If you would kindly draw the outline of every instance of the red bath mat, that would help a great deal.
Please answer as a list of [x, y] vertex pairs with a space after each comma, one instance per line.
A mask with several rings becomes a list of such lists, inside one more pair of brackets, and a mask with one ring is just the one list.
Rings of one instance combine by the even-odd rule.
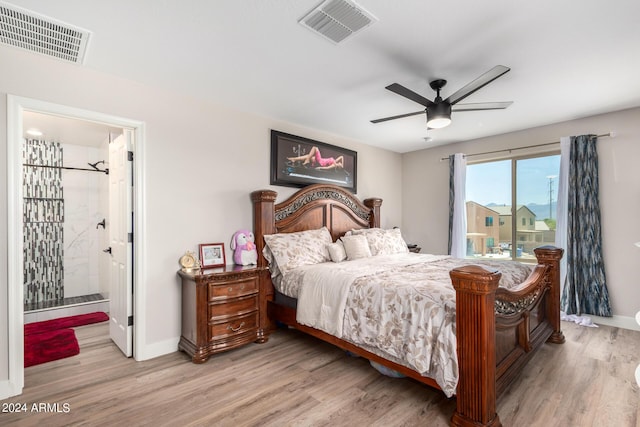
[[79, 345], [73, 329], [61, 329], [28, 335], [24, 336], [24, 366], [27, 367], [51, 361], [73, 356], [79, 354]]
[[105, 312], [95, 312], [93, 313], [85, 314], [32, 323], [24, 325], [24, 366], [27, 367], [51, 361], [73, 356], [79, 354], [79, 345], [74, 330], [69, 328], [95, 323], [107, 321], [109, 317]]
[[103, 312], [96, 312], [85, 314], [44, 321], [31, 323], [24, 325], [24, 332], [25, 336], [29, 335], [66, 328], [81, 326], [89, 324], [103, 322], [109, 320], [109, 316]]

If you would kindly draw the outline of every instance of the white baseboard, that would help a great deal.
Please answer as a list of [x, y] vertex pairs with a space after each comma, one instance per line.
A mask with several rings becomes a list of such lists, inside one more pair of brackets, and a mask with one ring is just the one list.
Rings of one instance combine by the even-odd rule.
[[178, 347], [179, 337], [148, 345], [146, 345], [142, 348], [136, 349], [136, 355], [135, 360], [139, 361], [148, 360], [157, 357], [172, 353], [178, 351]]
[[632, 330], [640, 331], [640, 325], [636, 321], [635, 317], [625, 316], [621, 316], [603, 317], [592, 315], [585, 315], [592, 319], [593, 323], [599, 325], [603, 325], [615, 327]]
[[17, 386], [17, 384], [8, 380], [0, 381], [0, 401], [14, 396], [20, 395], [22, 392], [22, 388]]

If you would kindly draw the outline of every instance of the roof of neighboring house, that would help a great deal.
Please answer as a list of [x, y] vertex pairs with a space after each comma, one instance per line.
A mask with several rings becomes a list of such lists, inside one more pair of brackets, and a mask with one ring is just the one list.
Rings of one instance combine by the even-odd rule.
[[493, 206], [492, 207], [488, 207], [479, 203], [472, 201], [466, 201], [466, 204], [469, 205], [469, 204], [473, 204], [481, 208], [492, 211], [497, 214], [499, 214], [500, 213], [496, 210], [495, 210]]
[[501, 215], [511, 215], [511, 206], [509, 205], [504, 205], [500, 206], [492, 206], [491, 208], [497, 212]]
[[[510, 216], [511, 214], [511, 206], [509, 205], [503, 205], [501, 206], [491, 206], [491, 209], [499, 213], [500, 216]], [[523, 205], [517, 205], [517, 211], [519, 211], [524, 208], [524, 209], [528, 210], [531, 214], [535, 216], [535, 213], [530, 210], [527, 206]]]
[[541, 220], [536, 220], [535, 223], [535, 230], [540, 231], [546, 231], [550, 230], [548, 226], [545, 221]]

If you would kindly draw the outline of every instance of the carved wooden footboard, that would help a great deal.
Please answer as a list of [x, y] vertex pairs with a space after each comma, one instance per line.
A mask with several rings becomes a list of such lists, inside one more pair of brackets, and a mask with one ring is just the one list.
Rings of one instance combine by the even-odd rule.
[[[560, 328], [560, 303], [559, 264], [563, 251], [552, 246], [535, 249], [538, 264], [525, 282], [510, 290], [497, 287], [502, 274], [477, 266], [467, 266], [452, 270], [450, 274], [456, 293], [456, 331], [459, 378], [456, 396], [457, 408], [451, 419], [451, 426], [501, 426], [496, 410], [497, 398], [518, 374], [537, 348], [546, 342], [561, 343], [565, 340]], [[251, 196], [254, 206], [254, 231], [259, 258], [258, 265], [265, 268], [267, 264], [262, 254], [265, 234], [292, 232], [327, 227], [334, 240], [353, 228], [379, 227], [381, 199], [367, 199], [363, 204], [352, 194], [338, 186], [318, 184], [304, 188], [283, 202], [275, 204], [277, 193], [269, 190], [255, 191]], [[267, 269], [261, 276], [261, 323], [266, 331], [271, 331], [276, 321], [295, 327], [309, 334], [391, 368], [437, 389], [436, 381], [406, 367], [385, 359], [327, 333], [297, 323], [295, 309], [274, 302], [274, 289]]]
[[545, 342], [561, 343], [565, 340], [560, 328], [559, 293], [559, 262], [563, 253], [562, 249], [548, 246], [534, 250], [539, 263], [526, 281], [511, 290], [497, 287], [502, 274], [477, 266], [468, 266], [452, 270], [450, 274], [456, 293], [456, 327], [457, 353], [459, 364], [459, 378], [457, 392], [457, 408], [450, 423], [455, 426], [501, 426], [496, 410], [497, 398], [518, 374], [536, 350]]

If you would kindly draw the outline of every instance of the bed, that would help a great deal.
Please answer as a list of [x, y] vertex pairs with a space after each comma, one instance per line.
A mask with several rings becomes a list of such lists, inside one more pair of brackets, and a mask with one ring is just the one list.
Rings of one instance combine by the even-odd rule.
[[[366, 343], [340, 333], [344, 325], [333, 328], [297, 320], [305, 309], [294, 299], [277, 291], [272, 280], [273, 267], [263, 254], [266, 240], [282, 237], [320, 233], [327, 242], [335, 242], [348, 234], [365, 235], [380, 232], [381, 199], [371, 198], [361, 201], [348, 191], [338, 186], [319, 184], [305, 187], [283, 202], [276, 203], [277, 193], [270, 190], [255, 191], [251, 195], [254, 212], [254, 234], [259, 257], [261, 297], [261, 326], [266, 339], [277, 323], [288, 325], [413, 379], [456, 396], [456, 409], [451, 419], [452, 426], [501, 426], [495, 401], [544, 342], [563, 343], [564, 337], [560, 327], [560, 312], [559, 263], [563, 253], [562, 249], [548, 246], [535, 249], [538, 264], [530, 268], [526, 275], [514, 276], [518, 282], [499, 287], [502, 274], [494, 265], [476, 265], [466, 262], [448, 271], [453, 290], [449, 290], [453, 297], [438, 296], [453, 305], [454, 353], [457, 375], [453, 389], [439, 376], [420, 368], [420, 363], [414, 364], [399, 357], [392, 356]], [[369, 275], [369, 280], [418, 274], [419, 263], [415, 259], [426, 260], [427, 255], [409, 254], [386, 255], [396, 264], [391, 270]], [[315, 277], [321, 268], [314, 265], [292, 268], [291, 272], [303, 270], [302, 277]], [[360, 283], [361, 290], [370, 285], [364, 277], [360, 282], [348, 281], [348, 296], [337, 300], [352, 299], [354, 283]], [[334, 283], [340, 282], [343, 276], [336, 272]], [[351, 274], [359, 268], [342, 268]], [[385, 254], [376, 254], [375, 258], [385, 258]], [[450, 262], [437, 257], [436, 262]], [[345, 314], [344, 323], [351, 322]], [[353, 260], [353, 266], [361, 260]], [[267, 256], [273, 261], [267, 249]]]

